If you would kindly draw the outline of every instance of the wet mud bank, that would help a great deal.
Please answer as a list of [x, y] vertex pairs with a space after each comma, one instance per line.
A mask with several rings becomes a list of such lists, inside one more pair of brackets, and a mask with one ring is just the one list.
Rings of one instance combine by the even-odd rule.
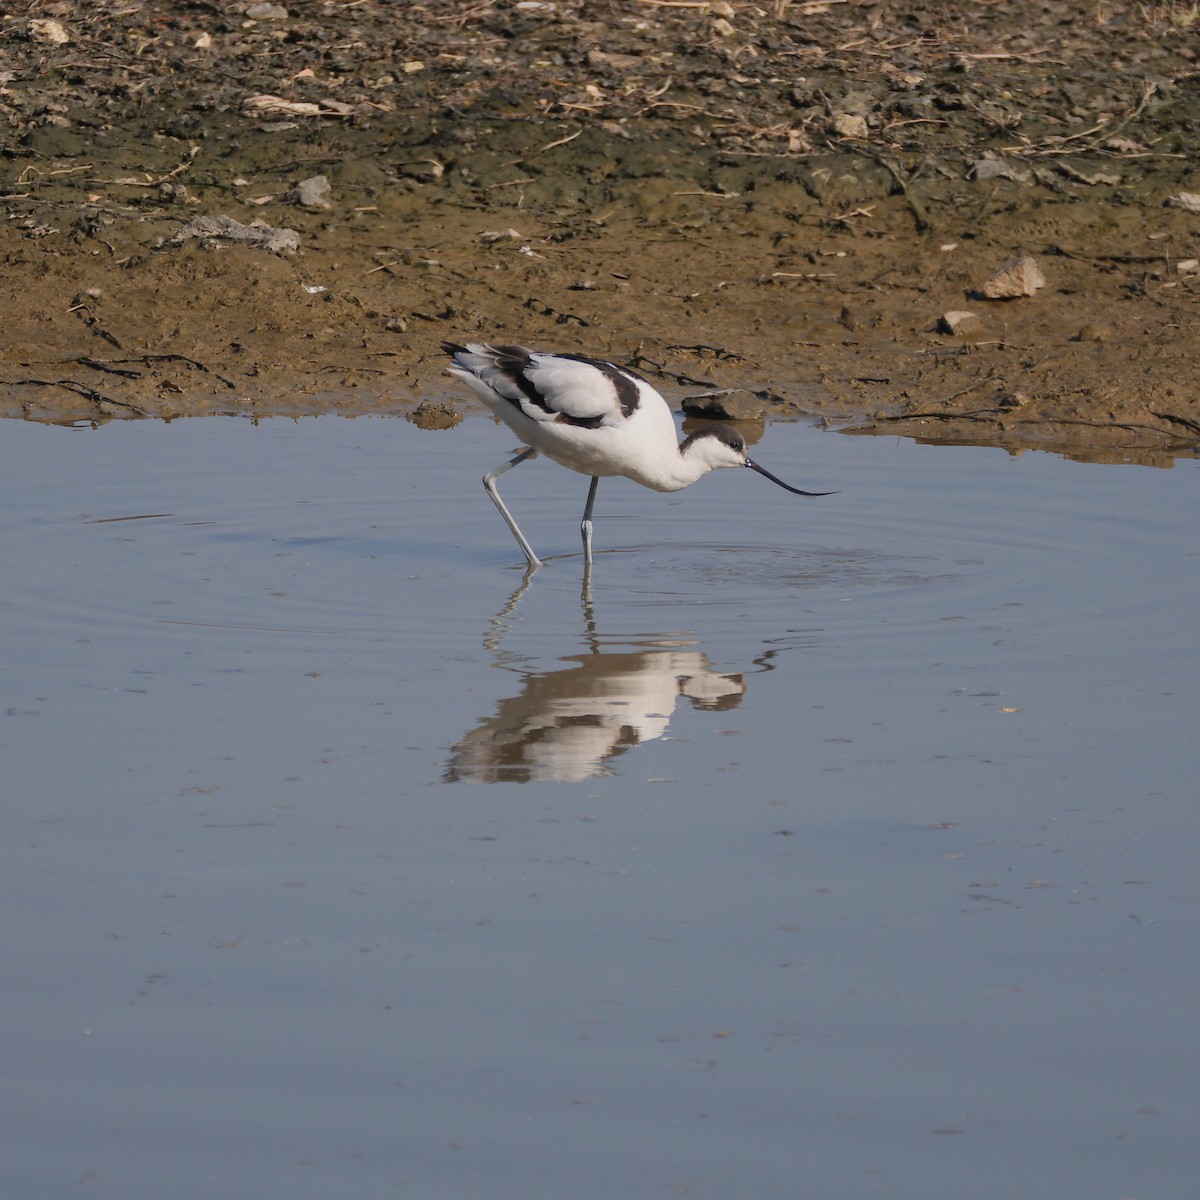
[[[0, 414], [56, 423], [212, 414], [398, 413], [437, 423], [469, 409], [445, 374], [441, 341], [488, 338], [607, 356], [641, 370], [673, 400], [724, 390], [770, 418], [821, 418], [836, 427], [1165, 464], [1200, 444], [1200, 83], [1198, 23], [1180, 6], [864, 4], [433, 3], [11, 5], [0, 28], [2, 155]], [[989, 298], [988, 278], [1020, 254], [1033, 261], [1008, 284], [1014, 298]]]

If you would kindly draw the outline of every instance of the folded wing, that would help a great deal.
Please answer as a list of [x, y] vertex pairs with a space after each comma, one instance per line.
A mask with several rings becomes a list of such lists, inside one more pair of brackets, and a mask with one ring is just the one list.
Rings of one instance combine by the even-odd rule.
[[483, 384], [494, 396], [514, 405], [535, 421], [554, 421], [591, 428], [619, 424], [636, 410], [640, 399], [638, 378], [608, 362], [575, 356], [533, 352], [521, 346], [470, 344], [465, 347], [447, 345], [455, 364], [453, 372], [470, 383], [474, 379]]

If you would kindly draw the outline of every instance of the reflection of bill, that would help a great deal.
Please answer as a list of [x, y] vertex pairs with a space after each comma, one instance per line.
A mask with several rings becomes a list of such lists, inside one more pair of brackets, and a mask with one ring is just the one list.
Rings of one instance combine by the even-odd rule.
[[544, 674], [527, 674], [520, 694], [501, 702], [497, 712], [458, 742], [443, 781], [516, 782], [543, 781], [578, 782], [605, 772], [608, 761], [628, 748], [664, 735], [680, 695], [688, 697], [696, 707], [716, 711], [736, 707], [746, 690], [743, 675], [714, 673], [702, 651], [660, 651], [618, 654], [597, 653], [564, 660], [576, 664]]

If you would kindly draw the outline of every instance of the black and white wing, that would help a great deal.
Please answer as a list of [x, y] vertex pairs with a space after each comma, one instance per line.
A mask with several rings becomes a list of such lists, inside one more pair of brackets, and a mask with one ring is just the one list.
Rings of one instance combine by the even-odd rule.
[[532, 420], [595, 428], [620, 424], [634, 413], [642, 400], [642, 389], [650, 386], [633, 373], [608, 362], [572, 355], [537, 352], [515, 345], [468, 344], [464, 347], [447, 342], [444, 347], [453, 359], [452, 373], [466, 381], [489, 406], [495, 408], [498, 401], [511, 404]]

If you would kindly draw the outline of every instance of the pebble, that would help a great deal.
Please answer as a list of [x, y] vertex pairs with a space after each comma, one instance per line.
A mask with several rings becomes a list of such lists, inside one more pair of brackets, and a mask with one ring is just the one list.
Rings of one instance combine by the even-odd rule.
[[837, 113], [832, 119], [832, 129], [839, 136], [858, 139], [865, 139], [868, 135], [868, 122], [864, 116], [848, 113]]
[[52, 45], [62, 45], [69, 42], [70, 38], [64, 25], [58, 20], [43, 18], [34, 18], [29, 21], [28, 30], [31, 39]]
[[[305, 101], [293, 101], [271, 94], [261, 94], [245, 98], [241, 106], [243, 115], [251, 118], [268, 116], [287, 117], [316, 117], [336, 115], [345, 116], [354, 112], [354, 104], [328, 98], [320, 103]], [[287, 129], [293, 126], [280, 124], [277, 129]]]
[[422, 430], [442, 430], [454, 427], [462, 421], [462, 416], [451, 405], [423, 401], [410, 413], [405, 418]]
[[398, 163], [396, 167], [396, 178], [408, 179], [424, 182], [430, 182], [444, 177], [446, 168], [442, 163], [434, 159], [422, 159]]
[[999, 178], [1004, 178], [1023, 185], [1033, 184], [1034, 173], [1024, 165], [1004, 159], [985, 157], [974, 162], [971, 168], [971, 177], [978, 182]]
[[1090, 185], [1120, 186], [1123, 178], [1120, 174], [1096, 165], [1084, 162], [1071, 163], [1067, 161], [1063, 161], [1058, 164], [1058, 168], [1062, 173], [1075, 180]]
[[1008, 299], [1034, 295], [1047, 281], [1031, 255], [1021, 253], [999, 267], [982, 285], [980, 292], [983, 297], [989, 299]]
[[587, 52], [586, 57], [587, 64], [592, 70], [621, 72], [635, 69], [645, 66], [645, 61], [641, 58], [632, 55], [608, 52], [592, 49]]
[[686, 415], [726, 420], [755, 420], [762, 416], [765, 406], [756, 394], [745, 389], [724, 389], [682, 397], [681, 406]]
[[975, 313], [968, 311], [953, 310], [945, 313], [939, 318], [938, 325], [940, 331], [955, 336], [965, 336], [981, 331], [982, 323]]
[[297, 253], [301, 244], [298, 231], [286, 228], [275, 228], [257, 220], [247, 225], [225, 215], [195, 217], [185, 224], [170, 238], [162, 244], [169, 246], [179, 246], [194, 238], [199, 238], [204, 245], [212, 247], [223, 241], [254, 246], [280, 255]]
[[311, 209], [332, 209], [332, 190], [328, 178], [322, 174], [301, 181], [285, 196], [286, 200], [301, 207]]

